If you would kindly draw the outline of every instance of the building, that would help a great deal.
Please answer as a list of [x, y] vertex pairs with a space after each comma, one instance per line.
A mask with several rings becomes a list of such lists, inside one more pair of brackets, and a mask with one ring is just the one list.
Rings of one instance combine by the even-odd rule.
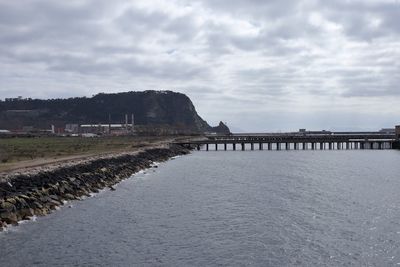
[[65, 132], [68, 133], [79, 133], [79, 124], [66, 124], [65, 128]]
[[128, 134], [126, 133], [131, 133], [133, 130], [133, 125], [131, 124], [84, 124], [79, 126], [79, 132], [81, 133], [85, 133], [106, 134], [112, 134], [114, 133], [120, 135], [121, 133]]
[[390, 134], [394, 134], [396, 130], [395, 128], [384, 128], [379, 131], [381, 133]]

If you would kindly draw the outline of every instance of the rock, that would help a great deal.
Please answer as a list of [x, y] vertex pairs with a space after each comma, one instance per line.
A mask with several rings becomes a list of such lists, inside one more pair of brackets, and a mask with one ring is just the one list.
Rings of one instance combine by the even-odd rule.
[[19, 214], [23, 220], [26, 220], [33, 216], [34, 216], [34, 210], [30, 208], [24, 208], [19, 211]]
[[27, 201], [29, 201], [31, 198], [29, 196], [25, 195], [21, 194], [23, 195], [19, 195], [19, 198], [21, 198]]
[[2, 221], [8, 224], [17, 225], [18, 223], [18, 219], [15, 213], [13, 212], [4, 212], [0, 214], [0, 217]]
[[25, 200], [25, 199], [18, 197], [13, 198], [16, 200], [16, 205], [18, 208], [27, 207], [28, 207], [28, 205], [26, 201]]
[[35, 214], [39, 215], [40, 216], [44, 216], [48, 214], [48, 210], [44, 208], [40, 209], [35, 210]]
[[33, 206], [38, 209], [42, 209], [43, 208], [43, 204], [42, 206], [38, 201], [34, 201], [36, 202], [33, 202]]
[[64, 195], [64, 198], [68, 200], [73, 200], [77, 198], [71, 194], [68, 193]]
[[23, 174], [11, 178], [13, 187], [11, 191], [7, 191], [9, 187], [0, 181], [0, 188], [3, 188], [2, 195], [0, 193], [0, 229], [7, 224], [16, 224], [19, 220], [28, 219], [34, 215], [46, 215], [53, 209], [64, 204], [62, 200], [72, 200], [79, 199], [83, 196], [90, 196], [89, 192], [99, 192], [99, 189], [109, 187], [111, 191], [117, 190], [113, 185], [129, 177], [134, 173], [140, 170], [152, 167], [157, 168], [157, 165], [153, 165], [155, 161], [159, 162], [164, 161], [173, 156], [187, 153], [188, 150], [178, 147], [172, 147], [169, 149], [151, 149], [132, 155], [133, 154], [122, 155], [113, 158], [101, 159], [68, 166], [62, 166], [58, 169], [52, 169], [46, 170], [42, 168], [42, 172], [33, 174]]
[[15, 211], [16, 209], [15, 205], [7, 201], [5, 201], [1, 203], [0, 206], [1, 209], [6, 211], [11, 212]]
[[54, 195], [50, 195], [49, 197], [54, 200], [59, 201], [60, 199], [58, 196]]
[[48, 196], [43, 196], [38, 199], [43, 203], [47, 203], [53, 200]]
[[8, 202], [14, 205], [16, 204], [16, 200], [13, 198], [10, 198], [6, 199], [6, 202]]
[[51, 209], [53, 209], [57, 207], [62, 205], [62, 202], [56, 201], [57, 200], [52, 200], [48, 202], [48, 206], [49, 205]]

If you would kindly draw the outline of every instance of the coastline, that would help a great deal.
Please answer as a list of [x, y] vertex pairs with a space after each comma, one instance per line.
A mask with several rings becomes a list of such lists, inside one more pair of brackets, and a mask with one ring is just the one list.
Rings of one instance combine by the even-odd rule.
[[[63, 156], [51, 155], [51, 153], [42, 151], [43, 154], [49, 153], [43, 157], [38, 157], [26, 160], [17, 159], [13, 162], [5, 163], [0, 164], [0, 182], [1, 182], [11, 177], [23, 174], [34, 174], [43, 171], [47, 171], [62, 167], [84, 163], [95, 159], [106, 158], [113, 156], [117, 156], [125, 154], [129, 154], [145, 150], [150, 148], [167, 147], [172, 143], [181, 138], [161, 138], [158, 140], [141, 139], [128, 141], [124, 140], [119, 141], [117, 137], [117, 142], [125, 146], [121, 148], [115, 147], [112, 142], [102, 141], [100, 142], [105, 143], [106, 150], [97, 150], [91, 151], [91, 150], [81, 153], [74, 154], [74, 151], [70, 151]], [[46, 143], [40, 142], [35, 143], [31, 149], [38, 150], [43, 149], [43, 146], [47, 146], [58, 145], [51, 142]], [[64, 143], [60, 148], [53, 150], [60, 153], [62, 149], [66, 149], [65, 145]], [[27, 150], [18, 152], [21, 154], [31, 152]], [[25, 148], [18, 147], [13, 149], [21, 150]], [[77, 141], [75, 140], [69, 145], [72, 145]], [[65, 140], [64, 138], [60, 138], [60, 140]]]
[[41, 166], [33, 169], [28, 169], [23, 172], [12, 173], [0, 180], [0, 232], [8, 225], [18, 225], [18, 221], [28, 220], [34, 216], [43, 216], [63, 205], [65, 201], [78, 200], [107, 187], [114, 191], [113, 186], [141, 170], [149, 168], [155, 162], [163, 162], [173, 157], [190, 153], [190, 149], [175, 145], [159, 145], [131, 152], [126, 152], [87, 158], [81, 160], [64, 163], [60, 163], [45, 167]]

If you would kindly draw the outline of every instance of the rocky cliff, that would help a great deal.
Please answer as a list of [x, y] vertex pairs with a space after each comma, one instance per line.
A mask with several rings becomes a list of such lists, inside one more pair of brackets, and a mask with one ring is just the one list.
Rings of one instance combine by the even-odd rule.
[[98, 94], [90, 98], [83, 97], [79, 98], [59, 99], [42, 100], [36, 99], [8, 99], [5, 101], [0, 101], [0, 129], [8, 129], [10, 130], [21, 129], [25, 126], [31, 126], [42, 129], [48, 129], [52, 125], [61, 128], [68, 124], [87, 124], [112, 123], [125, 123], [125, 113], [131, 118], [130, 114], [134, 114], [136, 125], [155, 126], [164, 125], [188, 131], [199, 132], [212, 131], [212, 127], [198, 115], [192, 102], [186, 95], [170, 91], [146, 91], [142, 92], [128, 92], [112, 94]]
[[226, 124], [224, 124], [221, 120], [219, 124], [219, 125], [215, 127], [212, 127], [212, 131], [220, 134], [229, 134], [231, 133], [230, 130]]

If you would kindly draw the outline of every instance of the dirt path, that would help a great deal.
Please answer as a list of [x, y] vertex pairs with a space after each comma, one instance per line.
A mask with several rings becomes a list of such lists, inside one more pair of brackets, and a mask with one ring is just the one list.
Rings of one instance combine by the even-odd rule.
[[102, 158], [109, 158], [129, 154], [135, 154], [140, 152], [146, 149], [153, 148], [159, 148], [166, 147], [172, 142], [176, 139], [167, 139], [165, 140], [144, 144], [139, 147], [128, 150], [121, 150], [104, 152], [96, 153], [91, 153], [82, 155], [74, 155], [57, 158], [44, 158], [25, 161], [21, 161], [13, 163], [3, 167], [0, 171], [0, 180], [6, 180], [10, 177], [21, 174], [32, 174], [37, 173], [41, 171], [48, 171], [62, 167], [70, 166], [79, 164]]

